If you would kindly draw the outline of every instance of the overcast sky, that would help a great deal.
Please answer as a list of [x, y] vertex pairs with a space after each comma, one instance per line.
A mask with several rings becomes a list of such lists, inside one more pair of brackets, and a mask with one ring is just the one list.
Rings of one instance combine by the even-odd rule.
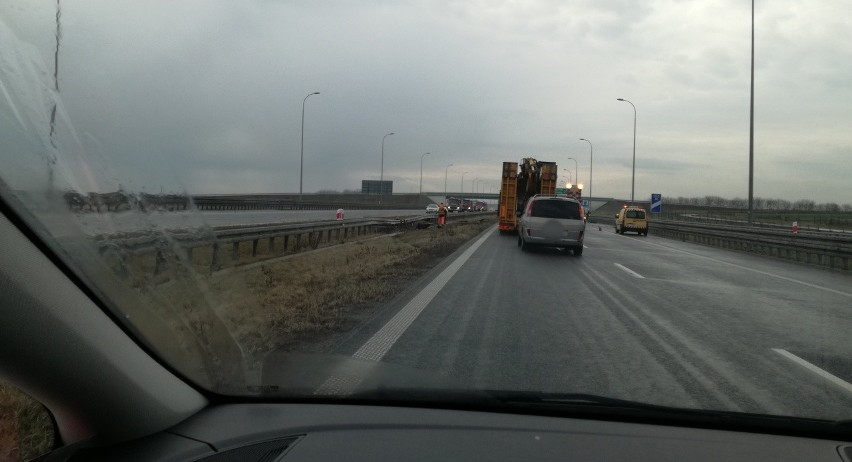
[[[594, 147], [593, 196], [630, 198], [634, 110], [622, 97], [637, 107], [635, 195], [747, 197], [748, 189], [750, 33], [750, 4], [746, 1], [676, 1], [672, 0], [494, 1], [168, 1], [62, 0], [58, 98], [61, 122], [57, 131], [59, 170], [71, 185], [109, 190], [118, 186], [135, 191], [209, 193], [299, 192], [302, 102], [307, 94], [304, 121], [304, 191], [358, 189], [362, 179], [379, 179], [384, 134], [384, 176], [398, 192], [418, 192], [423, 152], [423, 191], [443, 191], [446, 172], [449, 191], [470, 188], [497, 192], [502, 162], [529, 157], [558, 162], [561, 174], [578, 162], [580, 182], [590, 183], [590, 140]], [[852, 203], [852, 43], [849, 39], [852, 5], [848, 0], [758, 0], [756, 14], [755, 143], [755, 196]], [[4, 33], [0, 64], [0, 130], [9, 146], [25, 151], [44, 144], [53, 85], [56, 1], [4, 0], [0, 6], [0, 33]], [[29, 106], [36, 115], [11, 117], [11, 107]], [[39, 80], [20, 70], [29, 59]]]

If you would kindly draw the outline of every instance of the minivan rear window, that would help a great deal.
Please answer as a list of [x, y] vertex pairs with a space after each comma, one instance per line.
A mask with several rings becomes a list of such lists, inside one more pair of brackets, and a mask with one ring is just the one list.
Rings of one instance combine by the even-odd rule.
[[571, 219], [580, 220], [582, 217], [579, 204], [572, 202], [561, 200], [541, 200], [533, 202], [529, 215], [533, 217], [546, 218]]
[[625, 213], [627, 218], [636, 219], [645, 219], [645, 211], [643, 210], [629, 210]]

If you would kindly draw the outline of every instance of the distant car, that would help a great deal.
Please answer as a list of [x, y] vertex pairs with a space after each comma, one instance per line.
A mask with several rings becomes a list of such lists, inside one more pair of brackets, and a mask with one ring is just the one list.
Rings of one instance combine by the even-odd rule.
[[536, 195], [529, 199], [519, 219], [518, 233], [519, 231], [518, 245], [523, 251], [532, 246], [554, 247], [572, 250], [573, 255], [578, 256], [583, 253], [583, 244], [585, 225], [582, 206], [575, 198]]
[[646, 212], [643, 207], [633, 206], [624, 206], [615, 216], [615, 229], [616, 233], [623, 234], [627, 231], [634, 231], [641, 235], [647, 235], [648, 231], [648, 221]]
[[439, 208], [440, 207], [436, 204], [433, 203], [426, 206], [426, 213], [437, 213]]

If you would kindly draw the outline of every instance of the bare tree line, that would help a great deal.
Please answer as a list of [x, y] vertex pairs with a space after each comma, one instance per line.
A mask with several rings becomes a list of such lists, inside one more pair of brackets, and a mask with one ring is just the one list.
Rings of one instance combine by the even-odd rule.
[[[820, 203], [807, 199], [801, 199], [794, 201], [784, 199], [755, 197], [753, 203], [754, 209], [761, 210], [798, 211], [843, 212], [852, 212], [852, 204], [840, 204], [832, 202]], [[736, 198], [730, 199], [719, 196], [708, 195], [699, 197], [663, 197], [663, 203], [668, 204], [743, 209], [748, 208], [748, 200], [743, 198]]]

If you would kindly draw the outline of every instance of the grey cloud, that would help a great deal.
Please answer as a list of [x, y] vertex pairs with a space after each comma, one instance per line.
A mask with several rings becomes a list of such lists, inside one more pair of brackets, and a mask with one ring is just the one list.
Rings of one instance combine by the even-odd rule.
[[[305, 106], [304, 169], [305, 191], [359, 188], [361, 179], [379, 178], [382, 135], [394, 131], [385, 143], [385, 175], [400, 182], [397, 191], [419, 187], [420, 153], [433, 152], [424, 159], [424, 190], [442, 190], [446, 164], [456, 164], [448, 173], [448, 184], [459, 184], [461, 176], [496, 180], [501, 162], [530, 155], [569, 166], [568, 156], [579, 159], [582, 179], [587, 173], [588, 144], [576, 141], [583, 136], [595, 142], [595, 194], [622, 195], [629, 187], [633, 110], [615, 98], [627, 98], [637, 105], [637, 193], [650, 183], [672, 195], [744, 195], [748, 147], [749, 8], [737, 1], [693, 2], [574, 1], [504, 2], [264, 2], [147, 2], [129, 5], [92, 0], [64, 3], [63, 45], [60, 62], [61, 97], [76, 134], [88, 133], [71, 152], [101, 152], [112, 183], [151, 189], [186, 188], [193, 192], [294, 192], [298, 190], [302, 100], [313, 91]], [[803, 188], [792, 195], [841, 202], [850, 168], [836, 155], [852, 145], [848, 131], [852, 45], [845, 42], [844, 20], [852, 11], [842, 0], [805, 7], [788, 0], [758, 6], [756, 131], [760, 196], [788, 196], [791, 186], [773, 180], [805, 174], [824, 177], [824, 189]], [[54, 3], [45, 1], [31, 11], [24, 0], [15, 0], [0, 8], [0, 15], [51, 64]], [[811, 164], [794, 167], [787, 159], [804, 151], [806, 145]]]

